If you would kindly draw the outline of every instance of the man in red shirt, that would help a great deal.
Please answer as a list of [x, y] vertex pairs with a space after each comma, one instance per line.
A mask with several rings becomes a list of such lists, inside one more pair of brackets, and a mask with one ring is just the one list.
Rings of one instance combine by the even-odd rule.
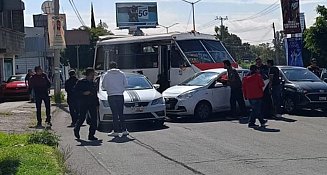
[[260, 122], [262, 127], [263, 126], [267, 123], [267, 120], [264, 120], [261, 112], [262, 100], [264, 93], [263, 89], [264, 87], [264, 83], [256, 65], [252, 65], [250, 68], [250, 73], [249, 75], [244, 77], [242, 82], [243, 92], [245, 99], [248, 99], [250, 103], [252, 108], [252, 113], [251, 111], [248, 127], [254, 128], [252, 127], [256, 127], [259, 125], [254, 125], [257, 117]]

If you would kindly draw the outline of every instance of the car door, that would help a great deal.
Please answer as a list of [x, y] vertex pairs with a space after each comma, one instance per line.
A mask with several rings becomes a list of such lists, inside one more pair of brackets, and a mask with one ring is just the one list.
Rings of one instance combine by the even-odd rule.
[[223, 85], [222, 83], [218, 83], [215, 87], [216, 82], [214, 82], [209, 86], [208, 91], [211, 95], [211, 99], [212, 107], [214, 111], [221, 111], [228, 110], [229, 108], [230, 90], [229, 86]]

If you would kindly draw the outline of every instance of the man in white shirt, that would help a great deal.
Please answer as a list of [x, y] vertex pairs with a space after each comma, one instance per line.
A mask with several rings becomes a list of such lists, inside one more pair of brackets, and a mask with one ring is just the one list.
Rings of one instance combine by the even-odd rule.
[[117, 63], [115, 62], [110, 62], [109, 66], [110, 70], [106, 72], [103, 79], [102, 84], [103, 89], [106, 90], [108, 97], [108, 101], [112, 112], [113, 118], [113, 130], [114, 131], [109, 134], [109, 136], [119, 137], [119, 132], [122, 131], [122, 135], [125, 136], [129, 135], [129, 133], [127, 130], [123, 113], [124, 105], [124, 98], [123, 94], [127, 85], [127, 80], [125, 74], [117, 68]]

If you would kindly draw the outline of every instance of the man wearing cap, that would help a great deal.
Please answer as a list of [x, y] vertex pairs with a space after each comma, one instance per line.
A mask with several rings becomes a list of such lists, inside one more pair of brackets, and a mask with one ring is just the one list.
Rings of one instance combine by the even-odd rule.
[[70, 70], [69, 73], [69, 78], [65, 83], [65, 90], [67, 93], [67, 102], [69, 106], [69, 110], [72, 120], [71, 125], [68, 127], [74, 127], [77, 121], [78, 117], [78, 106], [77, 101], [78, 101], [75, 95], [74, 94], [74, 87], [76, 84], [78, 80], [76, 77], [76, 73], [75, 70]]
[[311, 65], [307, 67], [308, 69], [320, 78], [321, 74], [321, 70], [320, 69], [318, 65], [317, 67], [317, 62], [316, 58], [312, 58], [311, 61]]

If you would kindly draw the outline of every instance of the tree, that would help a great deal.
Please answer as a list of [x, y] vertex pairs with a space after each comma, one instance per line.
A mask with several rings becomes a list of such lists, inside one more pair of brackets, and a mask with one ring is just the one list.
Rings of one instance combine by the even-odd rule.
[[316, 57], [321, 65], [326, 65], [327, 63], [327, 12], [327, 7], [318, 5], [317, 9], [316, 10], [319, 15], [316, 19], [315, 23], [308, 29], [304, 32], [304, 47], [310, 51], [311, 51], [312, 55]]

